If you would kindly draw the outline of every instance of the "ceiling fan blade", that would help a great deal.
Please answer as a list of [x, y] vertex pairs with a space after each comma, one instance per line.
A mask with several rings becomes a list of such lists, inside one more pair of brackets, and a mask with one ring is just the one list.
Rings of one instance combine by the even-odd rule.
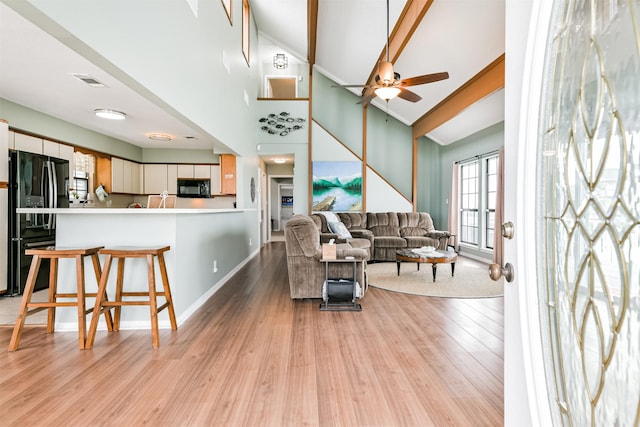
[[367, 105], [372, 99], [376, 97], [376, 96], [375, 92], [371, 91], [371, 92], [361, 97], [360, 101], [357, 102], [357, 104], [362, 104]]
[[398, 95], [398, 97], [411, 102], [417, 102], [421, 100], [422, 98], [418, 95], [417, 94], [402, 87], [399, 87], [401, 91]]
[[448, 72], [439, 72], [441, 73], [436, 73], [419, 76], [403, 79], [397, 85], [404, 86], [412, 86], [435, 82], [449, 78]]

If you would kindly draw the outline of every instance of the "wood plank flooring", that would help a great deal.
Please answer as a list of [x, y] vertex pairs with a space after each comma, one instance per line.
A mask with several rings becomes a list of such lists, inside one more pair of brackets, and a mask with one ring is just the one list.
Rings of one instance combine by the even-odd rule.
[[271, 242], [177, 331], [161, 330], [161, 348], [152, 350], [149, 331], [98, 332], [93, 350], [77, 350], [76, 332], [59, 332], [46, 336], [44, 327], [26, 326], [19, 351], [7, 353], [12, 328], [0, 327], [0, 425], [135, 426], [502, 426], [503, 418], [503, 298], [475, 299], [452, 299], [412, 296], [371, 288], [362, 300], [363, 312], [319, 312], [319, 300], [294, 301], [289, 298], [284, 242]]

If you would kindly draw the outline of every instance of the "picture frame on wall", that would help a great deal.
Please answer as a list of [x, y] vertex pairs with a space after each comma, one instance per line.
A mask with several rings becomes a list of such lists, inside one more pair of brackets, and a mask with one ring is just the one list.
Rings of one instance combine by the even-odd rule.
[[362, 212], [362, 162], [358, 161], [314, 161], [312, 164], [313, 180], [313, 186], [312, 190], [313, 194], [312, 209], [315, 212], [323, 211], [346, 212]]
[[223, 6], [225, 10], [227, 16], [231, 25], [233, 25], [232, 18], [232, 0], [221, 0]]

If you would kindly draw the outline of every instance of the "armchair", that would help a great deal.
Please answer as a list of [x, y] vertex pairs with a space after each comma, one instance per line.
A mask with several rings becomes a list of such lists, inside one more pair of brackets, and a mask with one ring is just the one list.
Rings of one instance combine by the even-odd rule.
[[[322, 298], [322, 289], [325, 278], [325, 266], [320, 260], [322, 256], [322, 248], [320, 242], [320, 232], [314, 221], [308, 216], [299, 214], [294, 216], [287, 223], [285, 227], [285, 241], [287, 257], [287, 264], [291, 299], [310, 298]], [[368, 254], [366, 249], [354, 248], [348, 243], [338, 243], [337, 248], [337, 258], [352, 256], [358, 261], [357, 272], [357, 279], [360, 284], [363, 297], [367, 287], [366, 278], [366, 261]], [[352, 263], [333, 263], [329, 265], [330, 277], [352, 277]]]

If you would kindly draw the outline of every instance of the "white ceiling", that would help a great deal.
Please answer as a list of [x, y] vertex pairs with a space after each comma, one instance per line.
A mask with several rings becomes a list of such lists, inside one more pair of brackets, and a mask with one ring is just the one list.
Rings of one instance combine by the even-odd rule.
[[[161, 107], [146, 99], [20, 16], [0, 1], [0, 96], [16, 103], [95, 131], [144, 147], [183, 148], [211, 148], [217, 140], [171, 109]], [[444, 81], [412, 87], [423, 99], [415, 104], [397, 98], [388, 103], [388, 113], [409, 126], [504, 52], [504, 0], [436, 0], [393, 67], [404, 78], [448, 70], [450, 78]], [[386, 38], [386, 4], [384, 0], [319, 0], [317, 32], [316, 69], [340, 84], [364, 84], [384, 47]], [[302, 0], [251, 0], [251, 6], [259, 31], [261, 61], [269, 61], [276, 51], [285, 51], [294, 57], [289, 60], [307, 61], [307, 2]], [[441, 144], [448, 144], [503, 120], [504, 114], [503, 91], [499, 91], [468, 108], [459, 116], [427, 135]], [[115, 122], [96, 118], [92, 111], [99, 107], [125, 110], [131, 120]], [[72, 77], [71, 73], [89, 74], [109, 87], [93, 88]], [[391, 30], [405, 4], [405, 0], [390, 0]], [[167, 133], [176, 137], [172, 142], [150, 141], [145, 135], [152, 132]], [[385, 104], [373, 100], [373, 105], [385, 110]]]
[[[410, 88], [423, 98], [420, 102], [413, 103], [400, 99], [391, 100], [388, 105], [377, 98], [371, 103], [386, 112], [407, 125], [411, 125], [432, 108], [505, 52], [504, 28], [505, 0], [435, 0], [393, 67], [404, 78], [445, 71], [451, 76], [446, 80]], [[339, 84], [365, 84], [386, 44], [386, 0], [318, 0], [317, 44], [315, 69]], [[307, 37], [306, 2], [291, 0], [252, 0], [253, 13], [260, 29], [274, 43], [287, 48], [288, 52], [297, 57], [307, 58]], [[504, 120], [504, 91], [497, 91], [464, 111], [461, 115], [426, 135], [444, 146]], [[406, 0], [389, 0], [390, 32], [405, 6]], [[357, 88], [351, 91], [360, 95], [362, 90]]]

